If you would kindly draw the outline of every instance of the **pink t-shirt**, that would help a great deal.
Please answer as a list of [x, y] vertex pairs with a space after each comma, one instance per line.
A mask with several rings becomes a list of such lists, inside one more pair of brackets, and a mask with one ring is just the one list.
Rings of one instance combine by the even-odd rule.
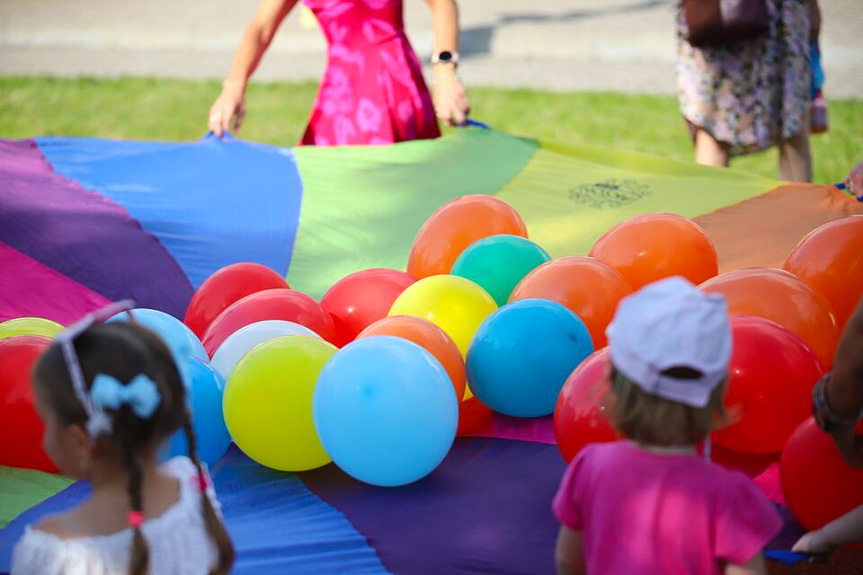
[[745, 475], [707, 462], [693, 454], [658, 453], [641, 449], [626, 441], [585, 447], [568, 467], [553, 503], [553, 510], [561, 523], [576, 531], [581, 531], [587, 571], [590, 575], [678, 575], [708, 575], [721, 574], [726, 563], [744, 564], [753, 558], [782, 527], [779, 515], [764, 495]]

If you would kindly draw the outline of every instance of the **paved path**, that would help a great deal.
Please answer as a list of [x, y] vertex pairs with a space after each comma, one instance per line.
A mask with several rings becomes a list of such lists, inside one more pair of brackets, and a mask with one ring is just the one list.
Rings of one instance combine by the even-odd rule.
[[[616, 90], [628, 92], [674, 93], [674, 0], [545, 0], [535, 3], [510, 0], [461, 0], [463, 77], [467, 84], [559, 90]], [[147, 0], [140, 2], [109, 0], [1, 0], [0, 5], [0, 74], [92, 75], [96, 76], [149, 75], [188, 78], [222, 78], [226, 72], [243, 28], [256, 7], [256, 0]], [[823, 45], [828, 97], [863, 97], [863, 0], [821, 0], [824, 16]], [[325, 63], [325, 45], [317, 28], [296, 9], [279, 33], [256, 78], [261, 80], [318, 79]], [[431, 50], [431, 18], [423, 0], [405, 0], [409, 33], [418, 52], [426, 59]]]

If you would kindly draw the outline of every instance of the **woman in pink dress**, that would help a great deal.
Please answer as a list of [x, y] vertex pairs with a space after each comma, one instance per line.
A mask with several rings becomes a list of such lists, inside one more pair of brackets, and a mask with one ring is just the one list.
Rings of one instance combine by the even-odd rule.
[[[469, 109], [469, 101], [456, 74], [458, 59], [458, 13], [455, 0], [427, 0], [432, 10], [435, 50], [433, 58], [434, 82], [434, 99], [430, 94], [423, 79], [421, 67], [406, 37], [402, 15], [402, 0], [302, 0], [316, 16], [328, 41], [328, 62], [319, 93], [302, 141], [303, 145], [380, 145], [409, 140], [436, 138], [441, 134], [435, 116], [452, 125], [464, 123]], [[261, 4], [243, 36], [221, 94], [210, 109], [209, 128], [219, 136], [230, 128], [239, 129], [246, 111], [245, 92], [248, 81], [280, 25], [298, 0], [261, 0]]]

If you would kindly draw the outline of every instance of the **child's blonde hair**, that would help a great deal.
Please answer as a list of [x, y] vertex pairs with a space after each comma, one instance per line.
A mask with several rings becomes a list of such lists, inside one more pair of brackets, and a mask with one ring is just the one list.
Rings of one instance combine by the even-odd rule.
[[[728, 416], [723, 403], [725, 383], [718, 385], [711, 393], [708, 403], [702, 409], [649, 394], [625, 376], [612, 364], [609, 373], [610, 388], [605, 401], [611, 421], [617, 432], [639, 443], [668, 447], [698, 444], [704, 440], [711, 431], [726, 424]], [[691, 379], [699, 377], [699, 372], [686, 368], [673, 368], [663, 374], [680, 379]]]

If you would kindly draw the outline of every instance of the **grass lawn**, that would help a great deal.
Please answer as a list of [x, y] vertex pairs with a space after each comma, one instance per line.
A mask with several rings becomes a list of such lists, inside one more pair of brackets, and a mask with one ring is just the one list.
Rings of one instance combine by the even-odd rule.
[[[12, 139], [43, 135], [85, 136], [137, 140], [189, 141], [199, 138], [205, 133], [208, 108], [219, 91], [219, 82], [127, 78], [115, 80], [0, 77], [0, 138]], [[685, 161], [693, 159], [692, 147], [674, 97], [604, 93], [556, 93], [485, 88], [471, 88], [474, 117], [506, 132], [564, 143], [587, 144], [639, 151]], [[248, 96], [249, 113], [240, 135], [243, 139], [289, 146], [299, 140], [317, 89], [317, 83], [258, 83], [251, 85]], [[830, 132], [812, 137], [816, 182], [839, 183], [852, 165], [863, 158], [863, 100], [829, 101]], [[775, 149], [734, 161], [733, 168], [777, 178], [778, 153]]]

